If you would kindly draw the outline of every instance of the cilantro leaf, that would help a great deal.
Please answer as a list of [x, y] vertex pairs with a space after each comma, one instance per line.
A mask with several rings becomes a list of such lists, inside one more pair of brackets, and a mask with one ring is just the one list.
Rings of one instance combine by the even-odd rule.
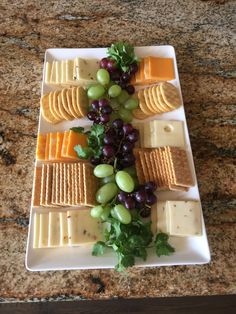
[[94, 137], [98, 137], [104, 134], [105, 130], [105, 129], [103, 125], [95, 124], [91, 127], [91, 135], [96, 136]]
[[73, 127], [69, 129], [73, 131], [75, 132], [82, 133], [84, 133], [84, 128], [82, 127]]
[[175, 250], [168, 242], [169, 236], [167, 234], [163, 233], [158, 233], [156, 236], [155, 243], [156, 253], [158, 257], [162, 256], [163, 255], [167, 256], [174, 252], [175, 252]]
[[92, 156], [94, 152], [92, 148], [88, 147], [82, 147], [81, 145], [78, 145], [74, 146], [74, 149], [77, 154], [79, 158], [83, 159], [87, 159], [91, 156]]
[[118, 42], [114, 44], [113, 43], [109, 49], [108, 47], [107, 53], [109, 57], [115, 60], [119, 68], [123, 70], [121, 71], [127, 72], [129, 69], [129, 65], [135, 62], [138, 62], [138, 59], [134, 52], [134, 47], [131, 45], [125, 42]]
[[93, 256], [99, 256], [104, 254], [106, 246], [105, 242], [101, 241], [96, 242], [93, 246], [92, 253]]

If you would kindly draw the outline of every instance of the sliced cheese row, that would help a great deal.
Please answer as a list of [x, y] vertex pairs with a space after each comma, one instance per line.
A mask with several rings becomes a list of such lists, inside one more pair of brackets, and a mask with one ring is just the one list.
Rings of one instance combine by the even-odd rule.
[[99, 68], [99, 59], [85, 59], [77, 57], [77, 58], [70, 60], [61, 60], [50, 62], [46, 62], [45, 73], [45, 83], [55, 85], [55, 84], [68, 85], [87, 85], [96, 81], [96, 74]]
[[152, 218], [151, 216], [152, 224], [152, 228], [154, 233], [160, 231], [168, 234], [172, 236], [186, 237], [191, 236], [202, 236], [202, 228], [201, 209], [200, 202], [196, 201], [187, 201], [159, 201], [156, 206], [152, 210]]
[[102, 239], [102, 224], [98, 221], [90, 216], [90, 210], [86, 209], [77, 209], [72, 211], [41, 213], [34, 213], [34, 227], [33, 248], [43, 248], [54, 247], [71, 246], [82, 245], [95, 242]]
[[167, 146], [184, 148], [186, 144], [185, 139], [184, 129], [184, 125], [182, 121], [164, 120], [154, 120], [144, 123], [134, 123], [134, 125], [139, 131], [140, 136], [139, 137], [139, 146], [142, 148], [153, 148]]

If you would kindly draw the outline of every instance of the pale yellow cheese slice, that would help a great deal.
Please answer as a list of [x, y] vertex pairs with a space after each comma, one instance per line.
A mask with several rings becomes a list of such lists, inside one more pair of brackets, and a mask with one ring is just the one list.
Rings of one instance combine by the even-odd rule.
[[49, 235], [48, 246], [51, 247], [55, 247], [60, 245], [60, 217], [59, 212], [49, 212]]
[[39, 237], [39, 248], [48, 247], [48, 230], [49, 224], [48, 226], [49, 221], [49, 217], [48, 213], [40, 213], [40, 220]]

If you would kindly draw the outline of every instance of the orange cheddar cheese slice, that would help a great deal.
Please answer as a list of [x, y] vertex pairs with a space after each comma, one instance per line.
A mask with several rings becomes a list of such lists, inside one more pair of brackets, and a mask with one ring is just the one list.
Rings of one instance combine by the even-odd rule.
[[52, 161], [50, 160], [55, 160], [56, 158], [56, 154], [57, 138], [57, 133], [50, 133], [49, 148], [49, 160]]
[[46, 136], [45, 152], [45, 159], [46, 161], [49, 160], [49, 152], [50, 138], [50, 133], [47, 133]]
[[175, 77], [173, 59], [171, 58], [154, 57], [150, 56], [147, 62], [149, 63], [148, 68], [148, 77], [145, 77], [149, 80], [162, 81], [169, 81], [175, 79]]
[[68, 142], [66, 154], [64, 157], [71, 158], [76, 159], [74, 158], [78, 159], [77, 153], [75, 152], [74, 148], [76, 145], [80, 145], [83, 147], [87, 147], [87, 135], [81, 133], [75, 132], [71, 130], [70, 132], [69, 130]]
[[69, 138], [69, 132], [71, 131], [66, 131], [65, 133], [64, 131], [63, 142], [62, 141], [61, 155], [62, 157], [66, 157], [67, 149]]
[[45, 160], [45, 153], [46, 139], [46, 135], [44, 134], [39, 134], [38, 136], [37, 143], [36, 154], [36, 158], [39, 160]]
[[57, 132], [56, 134], [57, 134], [56, 152], [56, 160], [63, 160], [63, 158], [61, 154], [63, 141], [64, 135], [64, 133]]
[[143, 58], [140, 62], [139, 67], [139, 69], [135, 76], [135, 80], [136, 84], [140, 83], [144, 81], [144, 65], [145, 63]]

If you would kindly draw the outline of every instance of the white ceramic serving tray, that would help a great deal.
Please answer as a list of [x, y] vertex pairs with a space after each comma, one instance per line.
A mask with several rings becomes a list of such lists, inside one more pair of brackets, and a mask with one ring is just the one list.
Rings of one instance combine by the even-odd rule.
[[[34, 221], [32, 218], [35, 212], [45, 212], [52, 211], [52, 208], [35, 208], [31, 205], [28, 239], [26, 255], [26, 268], [31, 271], [63, 270], [70, 269], [90, 269], [113, 268], [116, 263], [116, 257], [112, 252], [108, 252], [101, 257], [95, 257], [91, 255], [92, 245], [77, 247], [51, 248], [33, 249], [33, 239]], [[170, 256], [157, 257], [153, 249], [149, 249], [147, 260], [145, 262], [140, 259], [136, 258], [136, 266], [143, 267], [162, 266], [181, 265], [202, 264], [210, 262], [210, 254], [203, 217], [202, 215], [203, 233], [202, 237], [170, 237], [170, 243], [175, 247], [175, 253]], [[195, 179], [195, 186], [190, 188], [188, 192], [176, 192], [172, 191], [158, 192], [158, 200], [200, 200], [193, 160], [189, 137], [185, 114], [183, 105], [180, 108], [171, 112], [158, 115], [149, 119], [172, 120], [183, 120], [185, 127], [185, 133], [189, 160], [193, 175]], [[44, 70], [43, 75], [43, 83], [45, 72], [45, 63], [48, 61], [66, 59], [72, 59], [78, 56], [86, 58], [102, 58], [106, 56], [106, 48], [85, 48], [81, 49], [48, 49], [45, 54]], [[135, 53], [140, 57], [149, 56], [170, 57], [174, 59], [175, 75], [176, 79], [171, 82], [181, 90], [180, 85], [175, 52], [173, 46], [148, 46], [146, 47], [139, 47], [135, 48]], [[61, 131], [67, 130], [73, 126], [86, 126], [91, 124], [88, 119], [84, 119], [62, 122], [56, 125], [45, 122], [40, 112], [38, 132], [44, 132], [42, 133]], [[42, 83], [42, 95], [54, 89], [55, 88]], [[62, 207], [60, 211], [65, 211], [69, 208]]]

